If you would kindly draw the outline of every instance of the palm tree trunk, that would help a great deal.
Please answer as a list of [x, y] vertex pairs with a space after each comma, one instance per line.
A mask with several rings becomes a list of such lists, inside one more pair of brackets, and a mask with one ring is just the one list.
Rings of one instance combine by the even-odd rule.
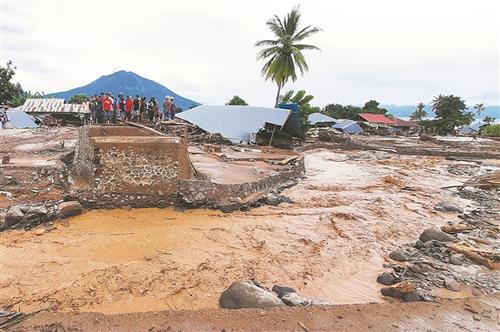
[[278, 83], [278, 87], [275, 103], [275, 108], [277, 108], [279, 103], [279, 98], [282, 85], [281, 83]]

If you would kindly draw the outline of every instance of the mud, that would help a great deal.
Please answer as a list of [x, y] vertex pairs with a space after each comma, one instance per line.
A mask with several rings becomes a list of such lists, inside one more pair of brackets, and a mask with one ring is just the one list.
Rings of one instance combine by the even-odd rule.
[[[389, 261], [389, 252], [419, 235], [422, 229], [432, 226], [438, 227], [449, 221], [458, 221], [458, 216], [436, 211], [432, 208], [440, 201], [452, 197], [452, 192], [441, 190], [442, 186], [466, 180], [467, 176], [450, 174], [447, 169], [453, 162], [440, 157], [413, 157], [373, 151], [334, 151], [321, 149], [309, 151], [305, 154], [306, 176], [298, 185], [282, 192], [294, 203], [282, 203], [278, 206], [264, 206], [245, 212], [222, 213], [210, 210], [176, 211], [172, 209], [147, 209], [94, 211], [55, 223], [55, 229], [36, 236], [35, 231], [12, 231], [2, 234], [0, 245], [2, 254], [0, 308], [27, 311], [45, 309], [58, 312], [88, 312], [119, 313], [173, 309], [193, 309], [216, 308], [219, 294], [235, 280], [254, 279], [269, 287], [275, 284], [283, 284], [295, 288], [306, 297], [326, 299], [335, 304], [393, 301], [382, 298], [376, 276], [384, 270], [383, 263]], [[452, 198], [466, 206], [470, 201], [457, 197]]]

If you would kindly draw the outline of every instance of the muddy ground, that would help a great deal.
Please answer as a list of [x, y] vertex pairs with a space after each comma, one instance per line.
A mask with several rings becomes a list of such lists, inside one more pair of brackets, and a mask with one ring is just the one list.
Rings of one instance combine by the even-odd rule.
[[[437, 211], [435, 205], [443, 201], [450, 201], [466, 210], [476, 210], [481, 203], [453, 188], [442, 189], [499, 168], [499, 159], [464, 159], [441, 156], [413, 156], [384, 151], [348, 150], [332, 147], [305, 150], [306, 174], [299, 184], [282, 192], [293, 202], [228, 213], [212, 210], [126, 209], [89, 211], [79, 216], [59, 221], [44, 232], [16, 230], [1, 233], [0, 309], [30, 312], [41, 310], [50, 313], [86, 313], [119, 314], [171, 310], [168, 314], [135, 314], [137, 326], [132, 326], [131, 316], [106, 316], [114, 330], [146, 328], [146, 322], [153, 322], [158, 330], [169, 326], [185, 330], [209, 329], [216, 330], [304, 330], [297, 321], [314, 330], [329, 330], [333, 327], [376, 330], [419, 329], [425, 325], [436, 330], [465, 329], [493, 330], [498, 321], [498, 271], [465, 260], [453, 273], [460, 285], [458, 292], [444, 289], [438, 272], [431, 280], [413, 280], [432, 300], [480, 295], [488, 303], [489, 317], [476, 320], [470, 310], [457, 311], [467, 302], [457, 302], [401, 304], [398, 300], [381, 296], [377, 275], [399, 263], [388, 257], [393, 250], [412, 247], [424, 229], [462, 222], [464, 216], [460, 213]], [[233, 281], [253, 278], [269, 288], [276, 284], [291, 286], [307, 297], [325, 299], [335, 305], [376, 302], [380, 305], [226, 312], [217, 309], [219, 296]], [[28, 140], [20, 133], [8, 138], [9, 150], [16, 144], [23, 160], [44, 141], [44, 133]], [[96, 329], [104, 327], [84, 325], [96, 315], [61, 316], [63, 326], [70, 327], [74, 318], [79, 329]], [[26, 326], [50, 326], [50, 314], [42, 314], [39, 321], [27, 321]], [[51, 158], [57, 159], [69, 149], [67, 144], [53, 147]], [[489, 238], [491, 250], [498, 250], [498, 223]], [[33, 199], [44, 199], [43, 194], [51, 196], [58, 187], [47, 192], [48, 185], [42, 193], [34, 191]], [[498, 209], [498, 194], [493, 190], [489, 196], [494, 212]], [[58, 138], [73, 140], [74, 133], [65, 128]], [[247, 321], [259, 320], [256, 326], [233, 323], [246, 317]], [[31, 155], [43, 160], [48, 152], [36, 151]], [[12, 204], [7, 197], [0, 196], [0, 205]], [[20, 199], [28, 200], [32, 198], [25, 188]], [[355, 318], [359, 311], [364, 312], [361, 321]], [[196, 317], [189, 326], [185, 317]], [[381, 141], [380, 146], [387, 148], [390, 144]], [[202, 310], [194, 313], [175, 310]], [[489, 146], [499, 147], [496, 142], [488, 142]], [[494, 222], [496, 214], [488, 218]]]

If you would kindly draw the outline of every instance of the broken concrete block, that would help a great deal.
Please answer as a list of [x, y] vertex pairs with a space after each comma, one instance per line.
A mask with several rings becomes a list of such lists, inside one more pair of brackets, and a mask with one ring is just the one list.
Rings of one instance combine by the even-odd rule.
[[82, 207], [78, 201], [67, 201], [69, 202], [64, 202], [59, 204], [57, 210], [57, 215], [60, 219], [61, 218], [72, 216], [80, 214], [83, 210], [83, 208]]
[[283, 301], [279, 299], [276, 294], [260, 287], [250, 281], [239, 281], [234, 283], [222, 293], [219, 299], [219, 305], [223, 308], [233, 309], [248, 308], [261, 308], [283, 306], [285, 305]]

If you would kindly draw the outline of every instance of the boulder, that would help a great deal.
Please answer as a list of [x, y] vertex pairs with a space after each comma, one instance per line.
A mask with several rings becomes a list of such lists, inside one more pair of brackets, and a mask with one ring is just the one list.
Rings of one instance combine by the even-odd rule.
[[442, 201], [435, 205], [434, 209], [438, 211], [446, 212], [463, 213], [463, 209], [456, 204], [452, 202], [448, 201]]
[[394, 260], [397, 261], [403, 262], [407, 260], [407, 254], [404, 252], [399, 250], [395, 250], [390, 253], [389, 257]]
[[68, 202], [63, 202], [58, 205], [57, 212], [58, 217], [61, 218], [72, 216], [80, 214], [83, 210], [82, 207], [78, 201], [66, 201]]
[[386, 285], [392, 285], [398, 282], [398, 280], [392, 273], [388, 272], [382, 272], [377, 278], [377, 282]]
[[422, 299], [420, 295], [417, 294], [415, 286], [411, 282], [407, 281], [402, 282], [390, 287], [385, 287], [381, 289], [382, 295], [386, 296], [400, 299], [406, 302], [418, 301]]
[[288, 197], [281, 195], [277, 195], [273, 193], [268, 193], [264, 198], [264, 200], [265, 204], [269, 205], [276, 206], [283, 202], [291, 203], [291, 199]]
[[284, 286], [274, 285], [272, 289], [273, 292], [277, 294], [280, 298], [289, 293], [297, 293], [296, 290], [290, 287]]
[[327, 300], [321, 299], [314, 299], [310, 301], [309, 306], [319, 306], [328, 305], [332, 305], [332, 303]]
[[5, 216], [5, 224], [9, 226], [14, 224], [21, 220], [24, 216], [24, 214], [21, 210], [19, 206], [12, 206], [7, 212]]
[[25, 214], [32, 216], [44, 216], [48, 213], [47, 209], [43, 206], [38, 206], [40, 207], [30, 207], [27, 213]]
[[291, 306], [306, 306], [310, 304], [310, 301], [302, 297], [298, 294], [295, 292], [290, 292], [292, 293], [287, 293], [281, 297], [280, 296], [281, 299], [286, 305]]
[[424, 242], [434, 240], [440, 242], [452, 242], [456, 239], [454, 237], [436, 228], [427, 228], [421, 233], [420, 238], [419, 236], [420, 241]]
[[219, 305], [223, 308], [233, 309], [248, 308], [262, 308], [284, 306], [284, 302], [278, 298], [276, 294], [258, 286], [254, 283], [250, 281], [239, 281], [234, 283], [222, 293], [219, 299]]

